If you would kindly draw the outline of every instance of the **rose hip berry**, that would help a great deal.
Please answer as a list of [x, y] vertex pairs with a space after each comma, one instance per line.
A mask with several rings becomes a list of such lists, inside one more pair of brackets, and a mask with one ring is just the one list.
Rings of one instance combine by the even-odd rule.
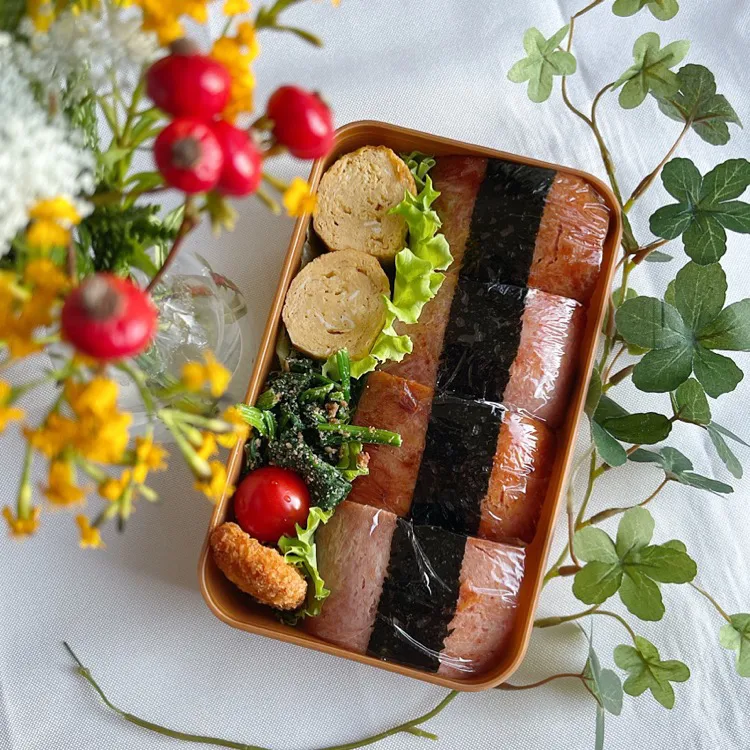
[[334, 131], [331, 111], [318, 95], [295, 86], [283, 86], [276, 90], [269, 100], [267, 108], [267, 115], [273, 122], [273, 133], [279, 143], [287, 147], [291, 154], [300, 159], [314, 159], [326, 155], [333, 147]]
[[188, 116], [209, 120], [216, 116], [225, 108], [230, 96], [231, 80], [230, 74], [222, 64], [207, 56], [200, 54], [194, 42], [186, 39], [180, 39], [171, 45], [172, 54], [155, 62], [150, 68], [147, 74], [147, 94], [157, 106], [174, 117], [184, 117]]
[[160, 133], [154, 144], [154, 153], [157, 166], [168, 184], [186, 193], [198, 193], [210, 190], [216, 186], [220, 176], [224, 161], [221, 147], [209, 124], [193, 118], [180, 118], [175, 120]]
[[129, 280], [105, 273], [98, 273], [88, 278], [68, 295], [64, 303], [61, 315], [62, 334], [81, 353], [100, 360], [112, 360], [134, 356], [142, 352], [149, 346], [157, 327], [157, 311], [149, 295]]
[[246, 196], [255, 192], [260, 185], [262, 178], [262, 155], [246, 131], [240, 129], [224, 121], [218, 121], [212, 124], [213, 132], [219, 142], [224, 158], [224, 165], [216, 188], [223, 194], [235, 196]]

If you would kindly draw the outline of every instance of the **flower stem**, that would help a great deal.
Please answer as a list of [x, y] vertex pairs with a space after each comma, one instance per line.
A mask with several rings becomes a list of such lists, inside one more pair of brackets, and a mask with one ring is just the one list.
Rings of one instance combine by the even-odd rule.
[[693, 582], [690, 582], [689, 585], [695, 590], [699, 593], [711, 603], [717, 611], [725, 620], [731, 624], [731, 619], [725, 611], [711, 595], [699, 586]]
[[576, 519], [576, 528], [579, 528], [586, 511], [588, 505], [593, 494], [594, 484], [599, 475], [597, 472], [596, 463], [596, 454], [591, 445], [591, 455], [589, 467], [589, 473], [586, 491]]
[[599, 605], [595, 605], [584, 611], [570, 615], [562, 616], [557, 616], [537, 619], [534, 623], [534, 627], [539, 628], [543, 628], [552, 627], [577, 620], [597, 612]]
[[594, 614], [601, 615], [610, 617], [619, 621], [628, 632], [630, 636], [635, 644], [637, 636], [631, 627], [624, 618], [616, 613], [610, 611], [597, 609], [590, 614]]
[[168, 269], [176, 258], [179, 250], [185, 238], [198, 222], [192, 211], [192, 197], [188, 196], [185, 201], [183, 218], [172, 245], [162, 265], [146, 287], [146, 292], [151, 292], [158, 284]]
[[127, 362], [123, 361], [117, 364], [116, 367], [128, 375], [135, 385], [149, 416], [154, 417], [156, 409], [154, 399], [148, 387], [143, 371], [139, 367], [131, 365]]
[[30, 442], [27, 442], [24, 454], [22, 473], [17, 498], [17, 518], [20, 520], [29, 520], [32, 516], [32, 490], [30, 480], [31, 469], [33, 461], [33, 447]]
[[[110, 701], [102, 689], [68, 644], [64, 643], [65, 648], [78, 666], [77, 672], [92, 686], [107, 707], [127, 721], [148, 730], [175, 739], [199, 744], [214, 745], [235, 750], [268, 750], [259, 746], [209, 736], [180, 732], [146, 720], [119, 708]], [[457, 691], [451, 691], [435, 708], [419, 717], [403, 723], [393, 728], [359, 741], [327, 747], [320, 750], [353, 750], [374, 744], [388, 737], [403, 732], [431, 739], [438, 739], [434, 735], [418, 728], [423, 723], [433, 718], [449, 705], [458, 694]]]
[[621, 507], [611, 508], [597, 513], [587, 520], [580, 523], [578, 527], [580, 529], [591, 525], [595, 525], [611, 517], [624, 513], [634, 507], [644, 507], [650, 503], [662, 490], [670, 480], [666, 476], [656, 489], [643, 501], [634, 506]]
[[559, 673], [530, 684], [522, 685], [514, 685], [506, 683], [500, 685], [495, 689], [502, 690], [524, 690], [539, 687], [549, 683], [554, 680], [565, 678], [576, 678], [582, 681], [584, 680], [583, 674], [579, 673]]
[[286, 191], [289, 187], [288, 183], [287, 183], [271, 174], [264, 171], [262, 175], [263, 180], [273, 187], [273, 188], [282, 193]]

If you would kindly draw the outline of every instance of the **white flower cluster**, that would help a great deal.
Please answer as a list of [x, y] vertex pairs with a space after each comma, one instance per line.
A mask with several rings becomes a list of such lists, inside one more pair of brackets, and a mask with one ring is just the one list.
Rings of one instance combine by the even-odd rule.
[[34, 97], [28, 82], [14, 63], [13, 43], [8, 35], [0, 33], [0, 142], [0, 257], [8, 251], [11, 240], [28, 223], [29, 211], [39, 200], [61, 196], [72, 201], [81, 215], [86, 215], [91, 209], [79, 196], [93, 193], [94, 187], [94, 156], [82, 148], [62, 116], [51, 118]]
[[87, 77], [95, 91], [110, 88], [113, 76], [122, 88], [132, 87], [138, 79], [142, 68], [156, 57], [159, 47], [156, 34], [141, 31], [141, 15], [133, 8], [125, 8], [116, 0], [104, 0], [91, 10], [67, 11], [58, 16], [47, 32], [37, 31], [29, 18], [23, 19], [20, 30], [29, 40], [29, 45], [15, 45], [17, 64], [26, 77], [41, 84], [45, 89], [63, 93], [66, 82], [81, 81], [79, 85], [65, 91], [64, 104], [74, 103], [84, 97], [88, 90]]

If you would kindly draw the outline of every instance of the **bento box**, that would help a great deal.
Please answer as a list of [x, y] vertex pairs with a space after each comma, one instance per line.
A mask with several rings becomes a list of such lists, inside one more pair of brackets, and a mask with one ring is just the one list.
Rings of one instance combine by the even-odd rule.
[[[228, 580], [214, 562], [208, 545], [211, 532], [231, 517], [231, 496], [225, 493], [213, 513], [199, 563], [199, 578], [202, 595], [215, 616], [233, 627], [336, 655], [453, 689], [476, 692], [505, 682], [522, 661], [532, 632], [534, 615], [540, 592], [555, 525], [562, 502], [598, 341], [608, 303], [610, 285], [615, 268], [622, 228], [617, 202], [608, 187], [595, 177], [576, 170], [378, 122], [362, 121], [339, 128], [333, 152], [313, 165], [309, 183], [316, 189], [324, 173], [340, 156], [365, 146], [385, 146], [400, 154], [417, 151], [436, 157], [463, 156], [497, 160], [510, 169], [527, 167], [553, 170], [552, 174], [584, 179], [597, 193], [610, 216], [601, 245], [601, 269], [586, 292], [586, 310], [581, 319], [575, 371], [565, 401], [543, 417], [555, 420], [557, 449], [534, 531], [523, 546], [525, 571], [514, 594], [514, 617], [501, 652], [481, 674], [462, 674], [450, 669], [427, 671], [382, 658], [372, 649], [364, 653], [343, 647], [279, 620], [269, 609], [255, 603]], [[276, 342], [287, 292], [302, 263], [303, 250], [311, 227], [311, 215], [304, 215], [295, 225], [246, 396], [246, 403], [255, 404], [276, 358]], [[244, 462], [244, 445], [235, 446], [228, 461], [229, 483], [236, 482]], [[472, 554], [478, 558], [488, 553], [480, 540], [468, 540], [463, 565], [468, 567]], [[429, 524], [440, 525], [440, 509], [423, 502], [419, 511]], [[347, 502], [349, 509], [341, 517], [354, 523], [364, 507]], [[443, 398], [433, 409], [451, 413], [451, 398]], [[534, 303], [534, 292], [522, 295], [527, 311]], [[429, 542], [429, 532], [419, 531], [425, 542], [445, 546], [445, 541]], [[505, 400], [516, 406], [511, 388], [506, 388]], [[520, 395], [521, 415], [529, 407]], [[486, 375], [480, 371], [474, 373], [475, 380]], [[466, 356], [459, 351], [452, 356]], [[516, 534], [523, 538], [523, 529]]]

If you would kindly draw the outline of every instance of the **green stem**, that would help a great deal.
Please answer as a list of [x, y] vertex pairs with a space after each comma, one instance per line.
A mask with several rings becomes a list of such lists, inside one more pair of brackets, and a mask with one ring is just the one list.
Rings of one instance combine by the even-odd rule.
[[665, 477], [656, 489], [643, 501], [634, 506], [621, 507], [611, 508], [597, 513], [587, 520], [580, 523], [578, 527], [580, 529], [591, 525], [595, 525], [611, 517], [624, 513], [634, 507], [644, 507], [650, 503], [662, 490], [670, 480]]
[[596, 454], [593, 450], [593, 445], [592, 449], [589, 467], [589, 473], [585, 495], [578, 513], [576, 520], [576, 528], [579, 528], [581, 522], [584, 516], [593, 493], [594, 486], [595, 482], [599, 475], [597, 472], [596, 463]]
[[274, 199], [263, 189], [259, 188], [256, 192], [256, 197], [275, 215], [280, 215], [282, 211], [280, 204]]
[[150, 281], [146, 288], [146, 292], [150, 293], [158, 284], [173, 262], [176, 258], [182, 243], [187, 235], [197, 224], [198, 220], [193, 214], [192, 208], [193, 204], [193, 197], [188, 195], [185, 200], [184, 205], [184, 212], [182, 221], [173, 241], [173, 244], [160, 268]]
[[497, 686], [497, 689], [502, 690], [526, 690], [542, 686], [549, 683], [554, 680], [565, 678], [576, 678], [582, 681], [584, 680], [583, 674], [579, 673], [559, 673], [530, 684], [522, 685], [514, 685], [506, 683]]
[[17, 498], [17, 518], [20, 520], [29, 520], [32, 515], [32, 490], [30, 480], [31, 469], [33, 461], [33, 448], [30, 442], [27, 442], [24, 454], [22, 473]]
[[711, 595], [699, 586], [693, 582], [690, 582], [689, 585], [695, 590], [699, 593], [711, 603], [717, 611], [727, 622], [731, 624], [731, 619], [725, 611]]
[[604, 392], [617, 385], [631, 375], [634, 369], [635, 365], [628, 365], [610, 377], [608, 383], [603, 388]]
[[[65, 648], [78, 666], [77, 672], [93, 687], [107, 708], [111, 710], [127, 721], [150, 731], [175, 739], [199, 744], [214, 745], [235, 750], [267, 750], [259, 746], [213, 737], [176, 731], [146, 720], [119, 708], [110, 701], [102, 689], [68, 644], [64, 643]], [[321, 750], [353, 750], [374, 744], [393, 735], [404, 732], [432, 739], [436, 736], [417, 728], [423, 723], [433, 718], [449, 705], [458, 694], [457, 691], [451, 691], [436, 707], [421, 716], [363, 740], [328, 747]]]
[[534, 627], [542, 629], [548, 627], [552, 627], [577, 620], [597, 612], [599, 605], [595, 605], [584, 611], [570, 615], [542, 618], [535, 620]]
[[156, 407], [153, 396], [148, 387], [144, 373], [137, 367], [123, 361], [117, 364], [116, 367], [128, 375], [136, 386], [140, 396], [149, 416], [152, 417], [156, 414]]
[[91, 525], [94, 528], [101, 528], [106, 522], [110, 520], [118, 513], [119, 507], [118, 503], [109, 503], [99, 514]]
[[321, 432], [339, 435], [344, 439], [348, 441], [353, 440], [364, 443], [389, 445], [398, 447], [402, 444], [401, 436], [397, 433], [390, 431], [371, 427], [343, 424], [322, 423], [316, 426], [316, 429]]
[[186, 460], [195, 474], [200, 477], [205, 479], [211, 476], [211, 469], [207, 462], [199, 456], [180, 428], [169, 415], [168, 410], [160, 410], [157, 415], [162, 421], [173, 436], [176, 443]]
[[266, 182], [278, 191], [282, 193], [286, 191], [289, 187], [288, 183], [287, 183], [271, 174], [263, 172], [262, 176], [264, 181]]
[[635, 644], [637, 636], [631, 627], [624, 618], [616, 613], [610, 611], [597, 609], [590, 614], [602, 615], [613, 618], [620, 622], [623, 626], [628, 632], [630, 636]]

